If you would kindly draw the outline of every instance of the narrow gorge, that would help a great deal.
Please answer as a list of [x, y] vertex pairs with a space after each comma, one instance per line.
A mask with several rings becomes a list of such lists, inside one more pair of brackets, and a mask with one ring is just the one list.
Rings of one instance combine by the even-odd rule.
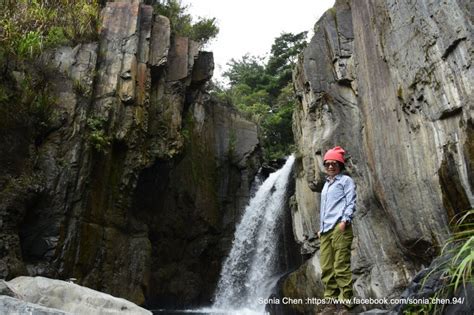
[[[264, 217], [245, 216], [250, 201], [271, 171], [262, 171], [261, 127], [212, 94], [213, 52], [204, 51], [198, 42], [172, 34], [169, 19], [154, 12], [152, 6], [138, 0], [104, 2], [98, 41], [50, 50], [26, 65], [13, 62], [2, 64], [1, 86], [12, 94], [22, 88], [27, 69], [34, 69], [37, 78], [47, 77], [51, 98], [57, 100], [48, 122], [35, 132], [14, 115], [24, 115], [2, 105], [0, 132], [0, 278], [7, 282], [19, 276], [39, 276], [63, 280], [73, 279], [77, 284], [129, 300], [148, 309], [204, 309], [213, 305], [242, 308], [263, 293], [270, 299], [322, 298], [322, 288], [318, 238], [320, 194], [325, 176], [321, 158], [328, 149], [340, 144], [348, 153], [348, 172], [357, 185], [357, 208], [353, 225], [352, 268], [355, 295], [360, 298], [399, 298], [415, 278], [437, 258], [453, 232], [453, 221], [474, 207], [474, 128], [472, 19], [474, 4], [461, 0], [337, 0], [314, 26], [314, 34], [293, 68], [294, 110], [292, 124], [296, 150], [283, 169], [289, 180], [284, 192], [270, 185], [255, 210], [276, 196], [282, 199], [269, 215], [280, 216], [279, 224], [268, 228], [276, 244], [267, 244], [255, 255], [256, 231], [250, 239], [239, 239], [239, 223], [258, 224]], [[260, 305], [253, 309], [274, 314], [314, 314], [320, 307], [310, 303], [287, 305]], [[257, 275], [248, 283], [236, 268], [268, 270], [274, 271]], [[463, 292], [470, 298], [462, 310], [474, 310], [474, 287], [471, 283]], [[377, 307], [386, 313], [396, 305], [358, 305], [358, 313]], [[241, 246], [238, 256], [245, 259], [232, 266], [232, 246]], [[262, 291], [258, 285], [272, 280], [272, 286]], [[228, 288], [231, 281], [246, 287]], [[220, 271], [229, 269], [223, 279]]]

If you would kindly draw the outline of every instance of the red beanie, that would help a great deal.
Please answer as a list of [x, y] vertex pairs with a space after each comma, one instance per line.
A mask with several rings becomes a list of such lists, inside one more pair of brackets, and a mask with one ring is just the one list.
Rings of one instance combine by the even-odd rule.
[[344, 164], [345, 162], [344, 156], [345, 152], [340, 146], [337, 146], [333, 148], [329, 150], [328, 150], [324, 156], [324, 161], [329, 160], [333, 160], [338, 161]]

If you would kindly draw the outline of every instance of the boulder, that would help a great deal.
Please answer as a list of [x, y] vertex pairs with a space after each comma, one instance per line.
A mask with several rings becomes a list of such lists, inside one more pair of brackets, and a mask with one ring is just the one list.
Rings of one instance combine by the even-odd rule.
[[[75, 314], [143, 314], [151, 315], [151, 312], [140, 307], [133, 303], [121, 298], [114, 297], [108, 294], [97, 291], [69, 282], [41, 277], [28, 277], [22, 276], [9, 281], [8, 284], [17, 292], [21, 295], [23, 300], [29, 303], [38, 304], [45, 307], [65, 311], [56, 314], [64, 314], [64, 312]], [[9, 304], [16, 305], [13, 300], [6, 300]]]
[[5, 280], [0, 280], [0, 295], [8, 296], [10, 297], [17, 298], [17, 299], [21, 298], [18, 294], [18, 293], [14, 291], [8, 283], [9, 282], [3, 281]]
[[0, 314], [24, 314], [47, 315], [72, 315], [72, 313], [62, 311], [58, 309], [50, 308], [28, 302], [8, 296], [0, 296]]

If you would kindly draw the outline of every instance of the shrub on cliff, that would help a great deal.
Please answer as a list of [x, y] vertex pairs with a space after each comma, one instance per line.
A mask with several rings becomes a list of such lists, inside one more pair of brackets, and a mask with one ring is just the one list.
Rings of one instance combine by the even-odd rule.
[[215, 18], [207, 18], [199, 17], [197, 22], [193, 24], [193, 18], [187, 11], [189, 6], [183, 6], [179, 0], [159, 0], [154, 2], [153, 0], [155, 12], [161, 15], [168, 17], [170, 20], [172, 33], [181, 36], [188, 37], [202, 44], [205, 44], [217, 36], [219, 30]]
[[33, 58], [45, 49], [67, 44], [73, 44], [97, 39], [100, 15], [100, 8], [97, 0], [59, 0], [55, 1], [39, 0], [19, 0], [15, 1], [0, 1], [0, 48], [4, 54], [24, 58]]
[[24, 0], [10, 1], [0, 1], [0, 71], [2, 75], [0, 79], [0, 140], [6, 143], [12, 139], [21, 138], [28, 142], [40, 143], [50, 130], [57, 128], [57, 98], [50, 85], [51, 78], [57, 76], [57, 72], [48, 66], [48, 61], [40, 57], [42, 51], [62, 45], [72, 45], [97, 39], [100, 14], [100, 7], [97, 0], [59, 0], [55, 1], [39, 0]]

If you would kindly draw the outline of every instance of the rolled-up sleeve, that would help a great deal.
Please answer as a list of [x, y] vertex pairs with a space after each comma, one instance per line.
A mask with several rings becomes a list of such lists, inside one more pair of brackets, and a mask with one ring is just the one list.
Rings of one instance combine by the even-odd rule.
[[356, 211], [356, 186], [352, 178], [348, 177], [345, 177], [344, 188], [345, 198], [346, 204], [343, 210], [342, 218], [342, 222], [343, 221], [351, 222], [355, 211]]

